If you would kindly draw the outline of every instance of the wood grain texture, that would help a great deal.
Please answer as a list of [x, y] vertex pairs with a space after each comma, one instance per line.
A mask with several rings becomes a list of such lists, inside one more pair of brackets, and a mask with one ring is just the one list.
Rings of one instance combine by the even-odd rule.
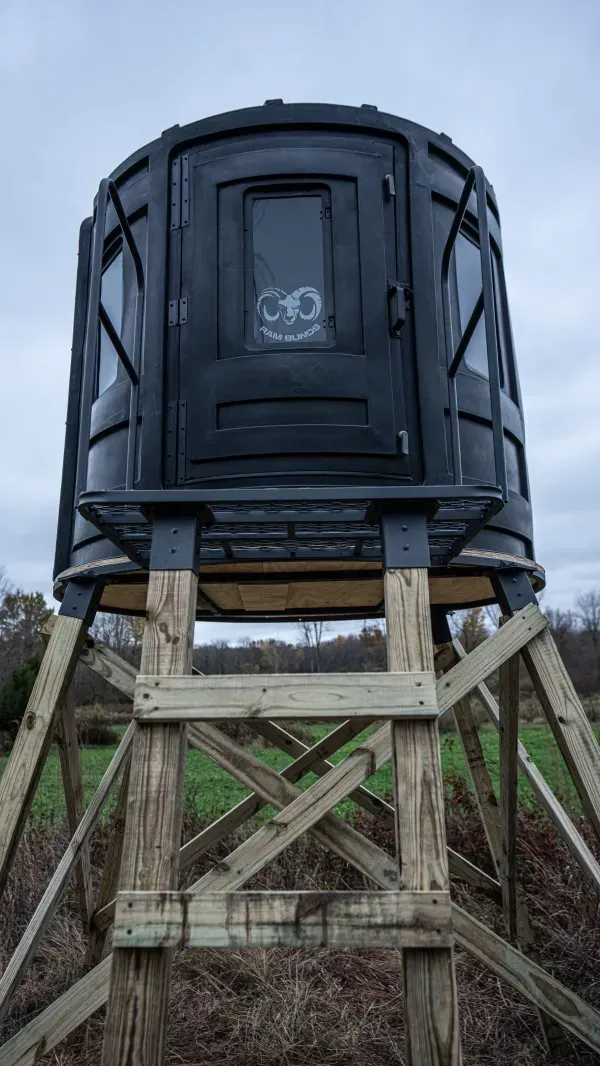
[[96, 915], [104, 909], [116, 896], [122, 859], [127, 804], [130, 774], [130, 758], [124, 767], [116, 806], [112, 823], [112, 830], [108, 844], [95, 907], [91, 923], [84, 964], [86, 970], [93, 968], [101, 961], [105, 951], [108, 930], [107, 926], [97, 925]]
[[[58, 747], [69, 830], [71, 837], [75, 836], [80, 821], [84, 813], [84, 797], [79, 745], [73, 708], [65, 700], [59, 712], [55, 737]], [[80, 911], [84, 935], [88, 935], [94, 906], [93, 888], [89, 848], [87, 842], [81, 848], [75, 872]]]
[[[247, 804], [253, 804], [254, 811], [268, 802], [281, 810], [304, 793], [291, 783], [299, 778], [309, 769], [318, 771], [319, 764], [312, 761], [336, 750], [349, 739], [349, 732], [356, 722], [350, 722], [339, 727], [311, 749], [305, 747], [305, 754], [299, 757], [279, 774], [230, 738], [208, 724], [189, 727], [189, 742], [207, 755], [218, 765], [235, 776], [240, 782], [253, 789], [254, 793], [186, 844], [180, 852], [180, 864], [182, 868], [194, 861], [234, 828], [239, 813], [244, 819], [249, 816]], [[499, 883], [458, 854], [448, 849], [451, 872], [496, 900], [501, 900]], [[108, 928], [115, 913], [115, 899], [94, 916], [99, 928]], [[331, 822], [326, 818], [309, 830], [316, 838], [332, 847], [329, 830]], [[381, 813], [393, 825], [394, 808], [381, 800]], [[389, 887], [395, 884], [393, 860], [389, 860], [384, 874], [389, 880]], [[371, 853], [364, 856], [365, 866], [362, 872], [371, 877], [369, 863], [375, 861]], [[353, 831], [345, 834], [347, 847], [351, 849], [358, 835]], [[361, 801], [359, 789], [350, 794]], [[231, 858], [238, 859], [237, 852], [233, 852]]]
[[579, 795], [585, 813], [600, 840], [600, 749], [591, 726], [560, 656], [549, 630], [545, 630], [523, 650], [523, 657], [537, 694]]
[[541, 1010], [556, 1020], [570, 1032], [596, 1051], [600, 1051], [600, 1013], [559, 982], [550, 974], [460, 908], [453, 904], [452, 913], [456, 942], [484, 966]]
[[[410, 891], [448, 890], [449, 880], [444, 815], [444, 799], [437, 722], [401, 721], [391, 723], [399, 888]], [[452, 949], [427, 950], [405, 949], [403, 957], [407, 1059], [409, 1066], [460, 1066], [461, 1059], [455, 969]], [[427, 569], [386, 570], [384, 577], [389, 670], [394, 671], [434, 671]]]
[[[185, 727], [178, 725], [150, 725], [135, 729], [120, 882], [121, 888], [129, 890], [168, 890], [176, 888], [183, 804], [184, 779], [187, 739]], [[171, 966], [171, 951], [116, 949], [114, 953], [102, 1059], [104, 1066], [163, 1066]], [[189, 571], [155, 571], [150, 574], [141, 668], [144, 673], [163, 674], [191, 672], [191, 656], [197, 596], [197, 576]]]
[[[527, 779], [538, 801], [553, 823], [559, 834], [594, 889], [600, 892], [600, 866], [548, 784], [523, 744], [519, 741], [517, 751], [519, 768]], [[499, 725], [499, 710], [497, 702], [485, 684], [479, 684], [476, 690], [479, 699], [491, 722], [498, 731]], [[467, 654], [458, 640], [454, 640], [453, 645], [459, 658], [466, 658]]]
[[137, 674], [137, 670], [135, 666], [129, 663], [107, 646], [88, 637], [80, 653], [80, 661], [121, 692], [133, 699]]
[[519, 683], [520, 657], [515, 654], [501, 664], [499, 672], [499, 743], [500, 765], [500, 810], [501, 828], [500, 877], [503, 896], [503, 910], [506, 927], [510, 941], [516, 942], [518, 927], [517, 917], [518, 907], [517, 861], [518, 765]]
[[422, 717], [437, 717], [435, 679], [432, 671], [412, 673], [286, 674], [203, 676], [164, 678], [140, 675], [136, 685], [133, 714], [143, 722], [173, 721], [298, 718], [323, 720], [353, 717], [391, 718], [397, 716]]
[[500, 810], [481, 743], [477, 726], [469, 698], [465, 697], [454, 705], [454, 714], [457, 727], [482, 820], [491, 857], [498, 876], [500, 869], [501, 841], [500, 818]]
[[17, 986], [41, 938], [47, 929], [59, 905], [71, 875], [79, 859], [82, 849], [87, 843], [96, 825], [113, 786], [129, 752], [135, 727], [132, 723], [128, 729], [109, 765], [96, 792], [64, 854], [35, 912], [0, 981], [0, 1019], [5, 1016]]
[[[108, 994], [108, 958], [25, 1027], [0, 1050], [0, 1066], [31, 1066], [38, 1062], [41, 1051], [49, 1051], [104, 1002]], [[395, 863], [379, 848], [334, 815], [329, 813], [312, 831], [315, 837], [361, 871], [383, 889], [393, 888], [396, 878]], [[453, 905], [453, 914], [461, 916], [462, 947], [480, 959], [482, 934], [478, 923]], [[522, 965], [515, 949], [502, 941], [508, 962], [503, 976], [510, 979], [511, 968], [519, 972]], [[555, 1018], [559, 1008], [552, 997], [543, 1004], [546, 1011]], [[566, 1003], [581, 1002], [568, 989], [562, 988]], [[539, 981], [534, 1002], [543, 994], [543, 986]], [[533, 994], [525, 984], [522, 990], [526, 998], [531, 999]], [[300, 790], [289, 783], [288, 788], [297, 796]], [[236, 856], [234, 851], [227, 859], [235, 866]], [[191, 889], [197, 891], [201, 885], [198, 881]], [[211, 726], [206, 725], [204, 729], [213, 730]], [[564, 1011], [560, 1008], [559, 1019]]]
[[[454, 708], [454, 715], [474, 789], [494, 867], [499, 878], [502, 848], [500, 811], [482, 747], [479, 733], [469, 698], [465, 697]], [[540, 961], [535, 945], [535, 937], [524, 895], [520, 891], [516, 897], [516, 943], [520, 950], [529, 955], [536, 963]], [[552, 1018], [539, 1011], [539, 1018], [543, 1039], [549, 1051], [557, 1057], [567, 1054], [564, 1032]], [[449, 669], [460, 658], [451, 642], [445, 648], [444, 656], [436, 654], [436, 666], [443, 661], [442, 669]], [[514, 754], [518, 756], [518, 736]], [[506, 889], [503, 898], [503, 904], [506, 900]]]
[[0, 895], [4, 890], [6, 879], [28, 815], [46, 757], [53, 739], [56, 725], [57, 713], [72, 677], [87, 630], [86, 622], [59, 615], [54, 626], [24, 715], [6, 767], [0, 779]]
[[352, 947], [385, 948], [449, 946], [453, 942], [449, 893], [397, 892], [254, 891], [229, 893], [204, 892], [200, 895], [188, 892], [156, 893], [120, 893], [118, 898], [113, 946], [125, 948], [190, 947], [201, 948]]
[[[600, 1013], [566, 987], [456, 905], [452, 904], [454, 937], [469, 954], [507, 983], [526, 999], [553, 1017], [594, 1050], [600, 1052]], [[107, 1001], [111, 958], [108, 957], [35, 1018], [0, 1048], [0, 1066], [37, 1066], [43, 1057]], [[379, 875], [377, 865], [372, 878], [377, 881]], [[437, 954], [430, 949], [426, 958]]]
[[[247, 798], [187, 843], [180, 853], [180, 863], [182, 867], [198, 858], [260, 809], [268, 800], [255, 793]], [[500, 899], [500, 883], [448, 847], [450, 873], [495, 899]], [[342, 724], [311, 749], [315, 757], [323, 760], [359, 733], [368, 722], [352, 719]], [[270, 729], [270, 738], [274, 741], [274, 736], [285, 737], [283, 748], [299, 758], [310, 749], [277, 725], [261, 720], [249, 720], [249, 726], [264, 737]], [[354, 800], [375, 815], [393, 823], [394, 808], [361, 786], [350, 795]], [[282, 771], [281, 776], [293, 782], [309, 769], [319, 774], [319, 762], [312, 763], [312, 757], [307, 761], [297, 761]], [[122, 692], [132, 697], [134, 686], [129, 683], [126, 670], [120, 673], [116, 670], [106, 678]], [[101, 929], [108, 927], [114, 914], [114, 899], [94, 914], [94, 922]], [[105, 676], [106, 669], [102, 661], [107, 649], [100, 645], [96, 645], [97, 657], [87, 664]], [[189, 742], [202, 750], [201, 738], [195, 738], [192, 726], [188, 733]], [[111, 653], [118, 661], [115, 665], [127, 668], [128, 664]], [[246, 753], [244, 749], [240, 749], [239, 755], [242, 760]]]
[[503, 626], [490, 636], [437, 682], [437, 695], [440, 714], [449, 709], [460, 699], [486, 680], [506, 659], [515, 654], [537, 635], [547, 628], [548, 622], [536, 604], [530, 604], [516, 614]]

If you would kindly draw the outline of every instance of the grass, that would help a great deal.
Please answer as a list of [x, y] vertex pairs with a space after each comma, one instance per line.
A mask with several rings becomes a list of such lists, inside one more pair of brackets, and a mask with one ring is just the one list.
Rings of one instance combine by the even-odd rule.
[[[189, 751], [186, 776], [186, 806], [204, 820], [209, 821], [219, 816], [246, 796], [249, 791], [198, 751]], [[579, 801], [549, 728], [545, 725], [522, 724], [520, 737], [532, 758], [552, 788], [567, 808], [576, 816], [580, 813]], [[33, 805], [32, 819], [35, 824], [58, 824], [64, 820], [65, 810], [60, 767], [57, 750], [53, 747], [46, 763]], [[112, 747], [91, 747], [82, 749], [82, 766], [86, 801], [91, 798], [116, 749]], [[466, 769], [460, 741], [455, 732], [441, 734], [442, 769], [447, 779], [457, 774], [466, 778]], [[498, 735], [491, 727], [483, 726], [479, 732], [494, 785], [498, 787]], [[290, 761], [287, 755], [271, 747], [265, 748], [258, 746], [252, 748], [254, 755], [279, 771]], [[392, 792], [391, 767], [388, 763], [366, 783], [371, 790], [381, 795]], [[519, 787], [522, 806], [533, 807], [533, 796], [524, 778], [520, 776]], [[327, 723], [305, 727], [317, 741], [326, 735], [333, 726]], [[333, 756], [331, 761], [336, 762], [347, 755], [359, 741], [355, 739]], [[355, 806], [347, 800], [337, 808], [338, 813], [349, 813]], [[300, 784], [306, 788], [316, 779], [309, 773]], [[7, 755], [0, 759], [0, 774], [6, 764]], [[273, 813], [265, 807], [265, 818]]]

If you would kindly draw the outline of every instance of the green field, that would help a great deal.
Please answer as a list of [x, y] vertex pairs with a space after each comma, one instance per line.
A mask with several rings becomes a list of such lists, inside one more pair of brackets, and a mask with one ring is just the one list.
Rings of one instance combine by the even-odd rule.
[[[233, 806], [248, 794], [248, 790], [198, 751], [190, 750], [188, 757], [186, 780], [186, 805], [203, 819], [212, 820]], [[576, 815], [580, 810], [577, 797], [548, 726], [524, 724], [520, 730], [520, 737], [533, 760], [567, 808]], [[65, 815], [60, 766], [57, 751], [53, 747], [46, 764], [34, 802], [32, 816], [35, 822], [53, 823], [61, 821]], [[91, 747], [82, 749], [82, 762], [86, 800], [91, 797], [114, 753], [115, 747]], [[466, 771], [460, 742], [455, 733], [443, 733], [441, 737], [443, 774], [449, 779], [456, 772], [464, 778]], [[498, 736], [490, 726], [481, 728], [481, 738], [492, 777], [497, 788], [498, 782]], [[280, 771], [291, 759], [274, 748], [257, 747], [251, 749], [258, 758]], [[369, 788], [381, 795], [392, 792], [391, 768], [388, 764], [366, 783]], [[521, 803], [530, 807], [534, 801], [525, 779], [520, 776], [519, 785]], [[316, 740], [327, 734], [333, 726], [318, 724], [309, 729]], [[358, 744], [357, 739], [334, 755], [332, 761], [337, 762]], [[316, 780], [310, 773], [302, 781], [302, 788]], [[349, 811], [354, 805], [348, 800], [337, 811]], [[0, 759], [0, 773], [8, 760], [6, 755]]]

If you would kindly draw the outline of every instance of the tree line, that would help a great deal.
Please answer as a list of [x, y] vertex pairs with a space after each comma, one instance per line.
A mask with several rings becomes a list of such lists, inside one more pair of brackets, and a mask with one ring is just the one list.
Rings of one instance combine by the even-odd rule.
[[[345, 635], [335, 634], [335, 623], [307, 622], [290, 627], [290, 640], [248, 639], [236, 644], [217, 638], [195, 647], [193, 656], [195, 668], [207, 674], [381, 671], [386, 669], [387, 652], [384, 623], [366, 622], [357, 632]], [[43, 651], [42, 628], [53, 612], [41, 592], [28, 593], [12, 586], [0, 568], [0, 733], [14, 734], [33, 684]], [[577, 690], [583, 698], [600, 695], [600, 590], [591, 590], [579, 596], [572, 610], [545, 609], [556, 642]], [[92, 629], [94, 639], [106, 644], [136, 666], [139, 661], [143, 629], [142, 619], [99, 613]], [[77, 668], [70, 695], [76, 706], [110, 706], [127, 701], [98, 676], [82, 666]], [[497, 616], [491, 609], [474, 609], [451, 616], [451, 628], [469, 651], [497, 626]]]

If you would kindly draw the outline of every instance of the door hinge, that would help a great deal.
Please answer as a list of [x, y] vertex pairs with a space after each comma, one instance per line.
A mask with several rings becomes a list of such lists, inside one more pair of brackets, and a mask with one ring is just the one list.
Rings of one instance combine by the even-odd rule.
[[187, 297], [169, 301], [168, 308], [168, 323], [169, 327], [181, 325], [187, 323], [187, 308], [188, 302]]
[[388, 283], [388, 300], [389, 322], [390, 335], [396, 338], [400, 336], [400, 333], [406, 321], [407, 309], [409, 305], [410, 293], [410, 289], [405, 285], [397, 281], [390, 280]]
[[189, 225], [190, 203], [189, 180], [189, 158], [187, 154], [173, 160], [171, 171], [171, 217], [170, 230], [176, 230]]

